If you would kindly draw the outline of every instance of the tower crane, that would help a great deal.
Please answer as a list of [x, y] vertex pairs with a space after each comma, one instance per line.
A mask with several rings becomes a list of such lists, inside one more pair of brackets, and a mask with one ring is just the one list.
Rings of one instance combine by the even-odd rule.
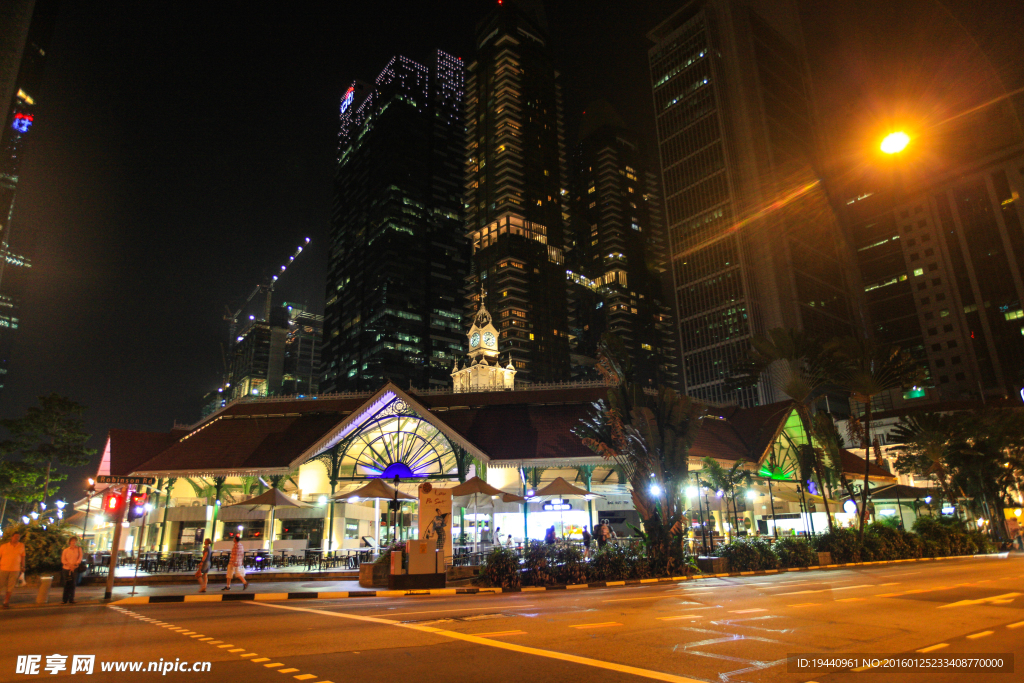
[[310, 243], [310, 238], [306, 237], [303, 242], [289, 258], [287, 262], [280, 266], [280, 270], [267, 281], [256, 285], [239, 309], [232, 313], [230, 307], [224, 306], [227, 312], [223, 319], [230, 323], [230, 340], [234, 340], [239, 317], [254, 298], [261, 293], [265, 294], [262, 320], [269, 321], [271, 306], [272, 294], [275, 285], [279, 278], [285, 273], [287, 269], [302, 252], [304, 248]]

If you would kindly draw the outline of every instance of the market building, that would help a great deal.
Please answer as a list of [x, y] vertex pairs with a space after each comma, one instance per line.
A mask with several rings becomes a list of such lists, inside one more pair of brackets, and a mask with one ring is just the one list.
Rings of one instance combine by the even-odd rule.
[[[465, 515], [452, 534], [472, 534], [478, 524], [485, 540], [498, 526], [518, 543], [526, 536], [537, 540], [550, 525], [566, 535], [578, 535], [582, 527], [606, 519], [622, 536], [631, 533], [628, 524], [639, 524], [629, 491], [612, 463], [589, 451], [570, 430], [607, 394], [608, 385], [595, 382], [525, 387], [501, 391], [404, 390], [389, 382], [376, 392], [300, 398], [240, 398], [194, 425], [164, 433], [110, 430], [98, 474], [118, 476], [137, 475], [158, 478], [150, 493], [151, 510], [121, 535], [124, 550], [190, 550], [210, 536], [221, 549], [237, 534], [251, 550], [269, 545], [269, 514], [231, 506], [275, 486], [310, 507], [276, 510], [273, 531], [276, 548], [354, 548], [388, 535], [386, 506], [380, 501], [334, 502], [330, 500], [377, 477], [399, 482], [398, 489], [410, 494], [425, 479], [451, 481], [479, 476], [495, 487], [530, 498], [536, 490], [559, 476], [597, 495], [593, 501], [567, 500], [547, 511], [540, 502], [529, 502], [525, 516], [522, 504], [495, 502], [490, 510]], [[734, 501], [741, 526], [753, 533], [794, 533], [827, 528], [820, 496], [797, 492], [795, 449], [805, 438], [791, 402], [749, 408], [729, 407], [713, 408], [690, 452], [690, 471], [697, 472], [706, 456], [727, 466], [744, 459], [755, 475], [754, 496], [727, 502], [713, 492], [702, 493], [701, 507], [691, 499], [691, 525], [709, 513], [718, 533], [728, 530]], [[96, 549], [110, 549], [113, 528], [110, 520], [93, 513], [89, 531]], [[412, 504], [404, 505], [397, 519], [397, 538], [407, 538], [417, 526]], [[848, 476], [863, 475], [864, 460], [843, 451]], [[888, 471], [870, 465], [872, 486], [893, 483]], [[854, 517], [838, 513], [840, 523], [849, 523]]]

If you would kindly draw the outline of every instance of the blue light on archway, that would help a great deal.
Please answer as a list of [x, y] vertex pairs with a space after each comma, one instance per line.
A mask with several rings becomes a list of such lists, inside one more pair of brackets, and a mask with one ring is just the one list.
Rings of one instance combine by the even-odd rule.
[[396, 476], [402, 478], [422, 477], [424, 474], [414, 472], [407, 464], [400, 462], [396, 462], [388, 465], [377, 477], [385, 479], [392, 479]]

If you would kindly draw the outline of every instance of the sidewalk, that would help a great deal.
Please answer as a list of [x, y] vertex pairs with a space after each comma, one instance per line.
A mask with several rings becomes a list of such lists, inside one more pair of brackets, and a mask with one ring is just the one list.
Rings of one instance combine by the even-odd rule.
[[[358, 580], [318, 580], [297, 578], [291, 581], [251, 582], [246, 593], [307, 593], [314, 595], [320, 592], [354, 592], [367, 590], [359, 586]], [[225, 585], [225, 574], [211, 574], [206, 594], [199, 594], [198, 584], [193, 580], [191, 585], [177, 584], [146, 586], [140, 585], [135, 588], [135, 596], [225, 595], [241, 593], [242, 583], [233, 580], [230, 593], [221, 590]], [[75, 606], [104, 604], [105, 585], [81, 585], [76, 590]], [[11, 609], [36, 607], [37, 584], [16, 589], [11, 599]], [[62, 607], [61, 601], [63, 588], [55, 584], [49, 590], [47, 606]], [[113, 601], [132, 596], [132, 586], [115, 586], [113, 590]]]

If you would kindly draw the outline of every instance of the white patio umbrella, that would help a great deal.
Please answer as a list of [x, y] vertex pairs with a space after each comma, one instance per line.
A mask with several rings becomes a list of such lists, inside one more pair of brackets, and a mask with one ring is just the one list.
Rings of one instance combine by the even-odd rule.
[[276, 488], [271, 488], [263, 494], [241, 502], [226, 506], [230, 507], [247, 506], [251, 511], [258, 509], [270, 511], [269, 538], [269, 550], [273, 552], [274, 522], [275, 511], [277, 507], [296, 507], [307, 508], [312, 506], [289, 497]]
[[[465, 482], [452, 488], [453, 499], [462, 507], [473, 506], [474, 520], [477, 515], [477, 510], [480, 505], [493, 508], [495, 499], [500, 498], [505, 502], [520, 502], [524, 500], [522, 497], [505, 492], [490, 485], [478, 477], [475, 476]], [[479, 551], [479, 524], [474, 524], [474, 553]]]
[[[360, 500], [419, 500], [414, 496], [405, 494], [392, 487], [380, 478], [373, 478], [365, 485], [355, 490], [335, 496], [333, 500], [339, 502], [356, 502]], [[379, 514], [378, 516], [377, 538], [375, 539], [379, 549], [380, 543]]]
[[[557, 500], [574, 498], [575, 499], [591, 500], [603, 496], [575, 486], [571, 484], [561, 477], [557, 477], [548, 485], [536, 491], [536, 494], [527, 500], [532, 501]], [[564, 534], [564, 518], [562, 521]]]

